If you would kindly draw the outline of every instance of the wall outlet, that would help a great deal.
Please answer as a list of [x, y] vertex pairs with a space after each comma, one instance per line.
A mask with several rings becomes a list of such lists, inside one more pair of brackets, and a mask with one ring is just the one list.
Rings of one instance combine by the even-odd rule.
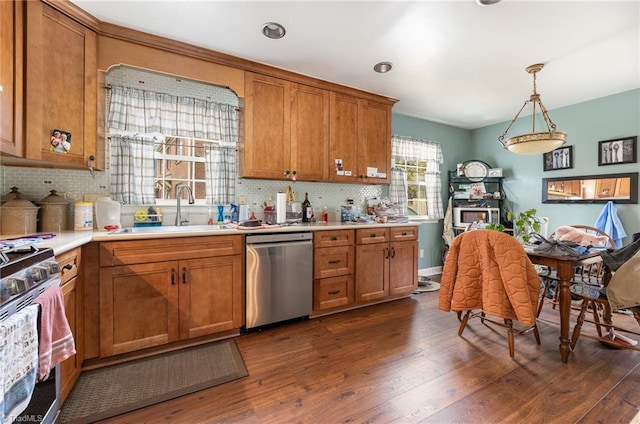
[[424, 258], [424, 249], [420, 249], [419, 252], [419, 258]]

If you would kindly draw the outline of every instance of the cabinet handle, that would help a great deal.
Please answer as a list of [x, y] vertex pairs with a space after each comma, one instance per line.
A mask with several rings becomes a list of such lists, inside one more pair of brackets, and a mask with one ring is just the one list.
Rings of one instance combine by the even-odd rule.
[[337, 241], [338, 239], [338, 237], [336, 236], [334, 236], [330, 239], [333, 241]]
[[290, 174], [290, 171], [289, 170], [285, 170], [284, 174], [285, 178], [289, 178]]
[[376, 234], [374, 233], [372, 233], [371, 236], [372, 238], [376, 238]]
[[391, 258], [395, 258], [395, 248], [392, 247], [391, 250]]
[[340, 292], [340, 290], [335, 290], [333, 291], [329, 291], [328, 294], [333, 295], [339, 294]]
[[171, 273], [171, 284], [174, 285], [175, 285], [176, 272], [175, 268], [172, 268]]
[[408, 234], [406, 232], [402, 232], [402, 236], [406, 236]]
[[332, 260], [327, 263], [331, 264], [335, 264], [340, 263], [340, 260]]
[[71, 264], [66, 264], [63, 268], [64, 270], [68, 270], [69, 271], [73, 269], [73, 265]]
[[385, 248], [385, 258], [389, 258], [389, 248]]
[[183, 274], [182, 278], [183, 280], [183, 284], [186, 284], [187, 282], [187, 268], [185, 267], [183, 267]]

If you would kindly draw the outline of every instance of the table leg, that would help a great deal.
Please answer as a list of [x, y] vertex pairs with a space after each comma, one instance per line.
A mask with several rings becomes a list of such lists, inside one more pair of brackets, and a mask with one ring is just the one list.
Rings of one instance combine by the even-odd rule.
[[559, 301], [560, 323], [560, 343], [559, 348], [563, 362], [567, 362], [570, 351], [570, 344], [569, 335], [571, 303], [570, 286], [570, 280], [573, 275], [573, 267], [570, 262], [565, 262], [563, 261], [558, 264], [557, 270], [559, 279]]

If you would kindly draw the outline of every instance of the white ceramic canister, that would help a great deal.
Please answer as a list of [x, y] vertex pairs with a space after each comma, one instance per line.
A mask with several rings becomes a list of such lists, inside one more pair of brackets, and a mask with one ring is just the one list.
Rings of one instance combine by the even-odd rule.
[[93, 202], [75, 202], [74, 207], [74, 231], [93, 230]]
[[1, 234], [6, 235], [22, 235], [35, 233], [37, 228], [37, 219], [38, 207], [28, 200], [23, 199], [18, 194], [14, 199], [8, 201], [2, 205], [0, 213], [1, 217]]
[[41, 208], [40, 228], [42, 232], [48, 232], [59, 233], [68, 229], [69, 202], [61, 196], [57, 195], [56, 190], [51, 190], [50, 195], [42, 199], [38, 202]]
[[120, 226], [120, 222], [121, 204], [107, 197], [102, 197], [96, 201], [95, 207], [96, 211], [96, 221], [98, 230], [103, 230], [107, 227]]

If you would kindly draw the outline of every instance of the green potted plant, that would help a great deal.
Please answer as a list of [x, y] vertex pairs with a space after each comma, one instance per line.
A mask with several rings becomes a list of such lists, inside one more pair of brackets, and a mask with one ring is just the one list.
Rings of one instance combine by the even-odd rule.
[[514, 222], [514, 226], [516, 231], [515, 235], [517, 239], [524, 243], [530, 242], [530, 239], [534, 233], [540, 232], [542, 219], [536, 216], [536, 209], [533, 208], [528, 210], [518, 213]]

